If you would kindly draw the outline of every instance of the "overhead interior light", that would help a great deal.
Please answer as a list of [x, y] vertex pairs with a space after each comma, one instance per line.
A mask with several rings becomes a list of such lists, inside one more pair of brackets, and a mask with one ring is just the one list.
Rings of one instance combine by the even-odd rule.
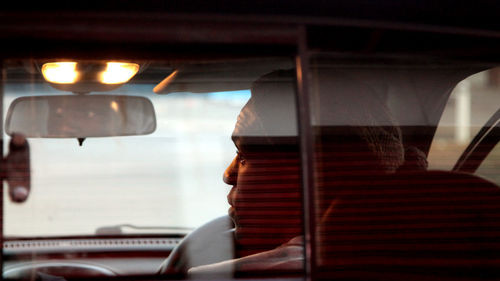
[[49, 63], [44, 63], [41, 69], [43, 75], [46, 80], [52, 83], [61, 84], [70, 84], [75, 83], [78, 78], [79, 74], [76, 69], [77, 63], [75, 62], [53, 62]]
[[133, 76], [137, 74], [140, 68], [139, 64], [130, 62], [102, 61], [98, 60], [94, 61], [87, 61], [55, 61], [44, 63], [40, 68], [44, 78], [53, 87], [59, 90], [82, 94], [97, 92], [110, 91], [118, 88], [130, 80]]
[[124, 83], [128, 81], [137, 73], [139, 69], [139, 65], [134, 63], [109, 62], [106, 62], [106, 69], [101, 73], [100, 78], [100, 82], [106, 84], [120, 84]]

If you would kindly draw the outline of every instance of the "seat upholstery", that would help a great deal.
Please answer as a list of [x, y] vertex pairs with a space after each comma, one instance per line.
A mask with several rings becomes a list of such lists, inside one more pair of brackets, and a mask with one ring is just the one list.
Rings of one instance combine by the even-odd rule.
[[214, 263], [234, 258], [234, 237], [233, 232], [234, 225], [231, 219], [226, 215], [208, 222], [187, 235], [175, 249], [171, 252], [169, 256], [161, 265], [158, 271], [158, 274], [182, 275], [186, 274], [189, 268], [202, 265]]
[[327, 183], [328, 188], [318, 190], [322, 196], [330, 197], [331, 202], [325, 212], [317, 216], [318, 223], [317, 236], [317, 253], [319, 269], [316, 276], [322, 279], [382, 280], [458, 280], [496, 279], [500, 278], [500, 189], [495, 184], [473, 175], [461, 173], [438, 171], [397, 173], [393, 175], [375, 175], [346, 180], [323, 173], [319, 175], [319, 183]]

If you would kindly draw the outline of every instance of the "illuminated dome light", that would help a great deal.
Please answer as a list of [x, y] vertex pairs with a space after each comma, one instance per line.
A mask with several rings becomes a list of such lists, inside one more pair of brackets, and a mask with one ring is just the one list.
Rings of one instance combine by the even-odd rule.
[[139, 65], [134, 63], [106, 62], [106, 69], [101, 73], [100, 78], [100, 82], [106, 84], [120, 84], [124, 83], [128, 81], [137, 73], [139, 69]]
[[42, 73], [45, 79], [49, 82], [59, 84], [71, 84], [76, 82], [79, 76], [77, 69], [76, 71], [77, 62], [52, 62], [43, 64], [42, 69]]

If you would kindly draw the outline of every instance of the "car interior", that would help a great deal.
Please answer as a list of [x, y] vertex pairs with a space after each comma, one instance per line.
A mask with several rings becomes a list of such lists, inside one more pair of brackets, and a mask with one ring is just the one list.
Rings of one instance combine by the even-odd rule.
[[0, 57], [2, 128], [2, 278], [8, 280], [161, 280], [196, 279], [238, 280], [494, 280], [500, 278], [500, 130], [500, 64], [497, 38], [458, 30], [363, 23], [309, 23], [301, 28], [280, 30], [278, 23], [268, 25], [247, 19], [241, 34], [224, 36], [227, 26], [216, 20], [210, 28], [203, 26], [211, 20], [204, 18], [203, 22], [174, 24], [188, 36], [172, 28], [157, 36], [158, 46], [139, 36], [125, 50], [109, 51], [127, 40], [117, 34], [109, 39], [92, 33], [90, 42], [81, 46], [66, 38], [56, 40], [68, 44], [22, 55], [12, 51]]

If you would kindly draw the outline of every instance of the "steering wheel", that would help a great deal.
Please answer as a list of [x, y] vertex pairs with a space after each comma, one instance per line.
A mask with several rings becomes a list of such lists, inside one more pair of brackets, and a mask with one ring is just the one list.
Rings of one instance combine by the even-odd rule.
[[8, 268], [3, 273], [3, 279], [35, 280], [39, 277], [49, 275], [55, 280], [59, 279], [64, 280], [63, 277], [93, 277], [114, 276], [118, 275], [110, 269], [95, 265], [86, 263], [82, 263], [58, 261], [47, 261], [45, 262], [33, 262], [25, 263]]

